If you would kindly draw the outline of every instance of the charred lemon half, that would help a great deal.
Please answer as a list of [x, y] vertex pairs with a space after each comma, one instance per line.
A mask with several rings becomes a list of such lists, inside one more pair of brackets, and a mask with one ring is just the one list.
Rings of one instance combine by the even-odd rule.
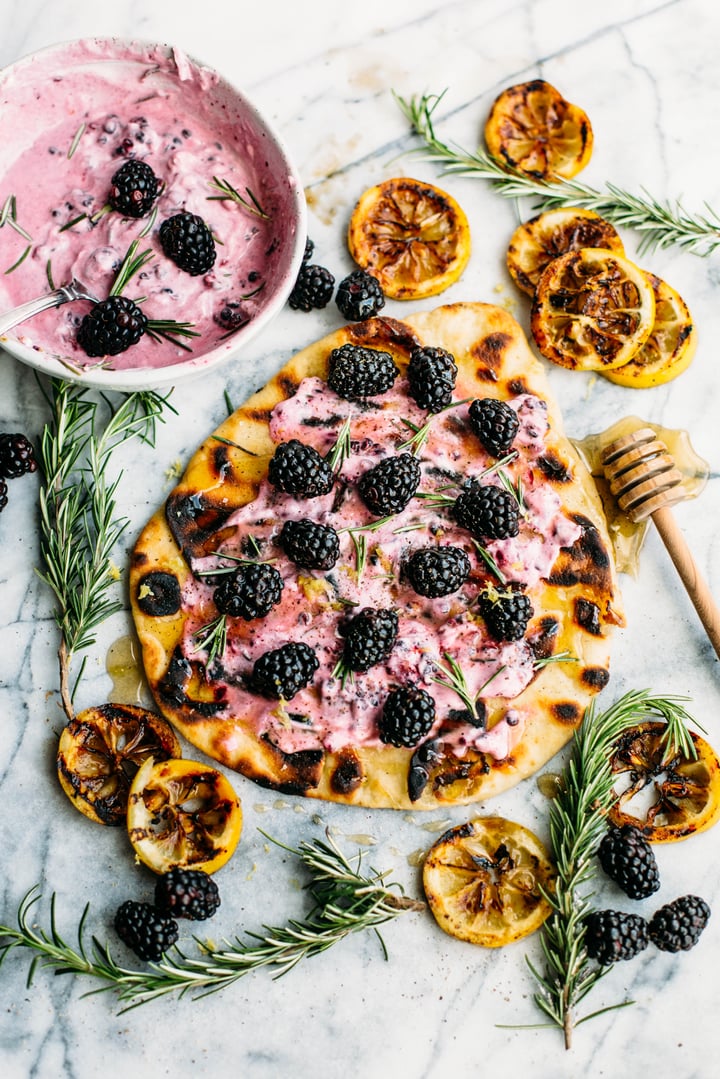
[[493, 104], [485, 126], [484, 134], [488, 151], [495, 160], [506, 167], [534, 178], [548, 181], [572, 178], [586, 166], [591, 156], [593, 144], [593, 133], [589, 119], [584, 110], [568, 101], [555, 87], [543, 80], [536, 79], [509, 87], [499, 94]]
[[235, 851], [241, 835], [243, 818], [239, 799], [227, 778], [218, 769], [187, 759], [156, 762], [149, 758], [138, 771], [129, 793], [127, 812], [127, 823], [129, 838], [140, 861], [160, 875], [176, 868], [191, 868], [213, 873], [226, 863]]
[[607, 380], [631, 388], [645, 388], [667, 383], [677, 377], [687, 369], [695, 355], [697, 340], [697, 331], [688, 307], [678, 292], [661, 279], [646, 271], [655, 296], [655, 316], [651, 332], [646, 342], [628, 362], [620, 367], [606, 372]]
[[447, 933], [461, 940], [487, 947], [500, 947], [518, 940], [537, 930], [551, 913], [551, 906], [546, 896], [554, 888], [555, 872], [546, 849], [535, 834], [520, 824], [498, 817], [481, 817], [450, 829], [429, 850], [423, 867], [423, 884], [429, 906], [439, 926]]
[[696, 758], [679, 753], [667, 761], [664, 737], [667, 728], [661, 722], [646, 722], [630, 728], [617, 741], [610, 762], [615, 779], [616, 799], [608, 815], [615, 825], [631, 824], [640, 829], [649, 842], [666, 842], [683, 839], [712, 826], [720, 817], [720, 763], [714, 750], [705, 739], [691, 731]]
[[466, 215], [454, 198], [433, 185], [410, 178], [402, 177], [387, 180], [367, 190], [359, 199], [351, 215], [348, 232], [348, 248], [355, 262], [378, 280], [385, 295], [396, 300], [415, 300], [438, 294], [456, 282], [467, 265], [471, 253], [470, 230]]
[[77, 809], [92, 821], [108, 825], [121, 825], [125, 822], [130, 786], [138, 770], [148, 757], [160, 760], [181, 756], [181, 748], [177, 736], [163, 717], [136, 706], [109, 703], [82, 711], [71, 720], [62, 731], [58, 745], [57, 768], [60, 784]]
[[531, 309], [531, 333], [540, 353], [548, 360], [569, 369], [602, 372], [622, 366], [634, 356], [650, 336], [655, 318], [655, 296], [647, 274], [632, 261], [608, 249], [583, 248], [563, 254], [550, 262], [540, 276]]
[[572, 250], [588, 247], [609, 249], [620, 255], [624, 255], [624, 244], [613, 225], [592, 211], [579, 208], [557, 208], [537, 215], [517, 228], [511, 237], [506, 256], [508, 270], [515, 284], [526, 294], [533, 296], [542, 272], [552, 260]]

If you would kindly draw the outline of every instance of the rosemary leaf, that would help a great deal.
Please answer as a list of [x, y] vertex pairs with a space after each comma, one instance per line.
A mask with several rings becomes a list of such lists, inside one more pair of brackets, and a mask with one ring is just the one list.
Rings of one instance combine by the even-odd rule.
[[591, 210], [617, 225], [640, 233], [639, 254], [674, 246], [699, 256], [709, 256], [720, 244], [720, 216], [706, 204], [706, 213], [691, 215], [678, 200], [661, 202], [642, 189], [640, 195], [634, 195], [611, 183], [600, 190], [574, 180], [542, 181], [505, 168], [482, 149], [472, 152], [445, 143], [438, 138], [434, 129], [433, 116], [444, 94], [416, 95], [408, 99], [394, 94], [397, 103], [416, 133], [425, 143], [424, 157], [440, 165], [444, 172], [489, 181], [496, 192], [505, 198], [515, 199], [529, 196], [534, 199], [534, 212], [570, 206]]
[[242, 195], [226, 180], [214, 177], [210, 185], [214, 190], [218, 190], [221, 194], [208, 196], [208, 200], [231, 201], [242, 207], [248, 212], [262, 218], [266, 219], [270, 216], [263, 209], [254, 193], [247, 186], [245, 190], [247, 198]]
[[102, 982], [97, 992], [115, 992], [126, 1011], [169, 994], [204, 996], [229, 986], [248, 973], [264, 968], [273, 968], [279, 978], [303, 960], [319, 954], [354, 933], [377, 928], [406, 911], [422, 911], [426, 904], [397, 894], [399, 886], [385, 883], [386, 874], [361, 875], [362, 852], [358, 852], [356, 867], [352, 865], [329, 836], [326, 841], [302, 841], [297, 849], [282, 847], [298, 857], [310, 875], [306, 888], [314, 903], [305, 920], [289, 920], [283, 927], [264, 927], [261, 933], [248, 933], [246, 942], [237, 937], [218, 949], [196, 939], [200, 949], [196, 956], [187, 955], [175, 947], [160, 960], [138, 971], [120, 966], [112, 957], [109, 946], [92, 937], [92, 949], [86, 948], [84, 937], [89, 908], [85, 908], [79, 924], [77, 949], [66, 943], [56, 925], [54, 895], [51, 904], [50, 930], [39, 928], [35, 918], [29, 921], [40, 898], [37, 888], [27, 893], [17, 911], [17, 926], [0, 925], [0, 965], [14, 949], [25, 948], [34, 956], [30, 971], [38, 964], [57, 973], [88, 976]]

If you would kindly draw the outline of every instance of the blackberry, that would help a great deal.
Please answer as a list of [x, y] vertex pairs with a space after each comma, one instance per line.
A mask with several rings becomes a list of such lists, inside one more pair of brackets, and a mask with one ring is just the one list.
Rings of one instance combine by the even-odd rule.
[[217, 885], [211, 876], [201, 870], [174, 868], [159, 877], [155, 887], [155, 905], [162, 912], [177, 918], [186, 918], [192, 920], [205, 920], [214, 915], [221, 902]]
[[147, 328], [147, 318], [137, 305], [127, 297], [114, 295], [94, 305], [83, 318], [77, 333], [77, 342], [89, 357], [113, 356], [125, 351], [140, 340]]
[[632, 899], [645, 899], [660, 888], [659, 872], [654, 852], [640, 830], [631, 824], [626, 824], [619, 828], [613, 827], [606, 833], [598, 847], [598, 856], [604, 872]]
[[428, 734], [435, 720], [435, 703], [433, 697], [426, 691], [414, 685], [410, 685], [392, 690], [385, 700], [382, 713], [378, 721], [379, 734], [382, 742], [398, 747], [413, 748]]
[[249, 680], [250, 688], [265, 698], [290, 700], [311, 682], [320, 663], [313, 649], [303, 642], [292, 642], [262, 654], [255, 662]]
[[37, 465], [32, 444], [22, 433], [5, 433], [0, 435], [0, 477], [6, 480], [20, 477], [25, 474], [36, 471]]
[[421, 478], [420, 464], [412, 454], [403, 453], [398, 455], [384, 459], [363, 474], [358, 481], [358, 491], [366, 507], [377, 517], [398, 513], [403, 510], [414, 496]]
[[209, 228], [202, 218], [184, 210], [163, 221], [160, 227], [159, 234], [160, 243], [165, 254], [169, 258], [182, 270], [194, 277], [208, 273], [214, 265], [216, 258], [215, 242]]
[[479, 540], [489, 540], [509, 538], [519, 535], [519, 510], [516, 498], [503, 488], [490, 484], [482, 485], [472, 480], [464, 489], [455, 501], [452, 513], [457, 522]]
[[328, 461], [320, 455], [318, 451], [296, 439], [292, 439], [278, 445], [269, 464], [268, 473], [269, 482], [283, 492], [305, 498], [310, 498], [328, 494], [334, 484], [334, 474]]
[[336, 304], [342, 316], [351, 321], [360, 321], [373, 317], [384, 307], [385, 299], [381, 286], [375, 277], [361, 269], [352, 272], [342, 280], [338, 286], [336, 297]]
[[127, 217], [140, 219], [150, 213], [162, 187], [150, 166], [144, 161], [132, 159], [125, 162], [112, 176], [108, 197], [108, 202], [113, 209]]
[[333, 274], [324, 267], [303, 262], [288, 300], [289, 306], [293, 309], [308, 312], [313, 309], [324, 309], [332, 297], [335, 281]]
[[223, 304], [219, 311], [215, 314], [214, 319], [217, 324], [227, 332], [234, 332], [247, 324], [250, 320], [250, 316], [241, 302], [233, 300], [230, 300]]
[[266, 563], [249, 563], [242, 565], [236, 572], [223, 576], [214, 591], [215, 605], [220, 613], [250, 621], [267, 616], [280, 600], [283, 588], [283, 578], [276, 568]]
[[420, 407], [432, 413], [436, 413], [451, 403], [452, 395], [455, 386], [458, 370], [453, 355], [441, 348], [425, 348], [417, 347], [412, 350], [407, 370], [410, 395]]
[[431, 598], [446, 596], [458, 590], [464, 583], [470, 571], [470, 559], [462, 548], [450, 546], [432, 546], [415, 550], [406, 564], [405, 571], [414, 591], [421, 595]]
[[8, 489], [7, 484], [4, 479], [0, 478], [0, 512], [7, 506], [8, 502]]
[[364, 608], [341, 629], [344, 635], [343, 663], [349, 670], [363, 672], [387, 659], [395, 645], [399, 626], [397, 613], [393, 610], [385, 609]]
[[278, 539], [280, 545], [289, 559], [295, 564], [304, 568], [323, 570], [331, 570], [339, 557], [339, 543], [338, 534], [332, 526], [320, 524], [306, 518], [298, 520], [289, 520], [284, 523]]
[[647, 947], [649, 940], [647, 922], [641, 916], [614, 910], [599, 910], [591, 912], [584, 920], [585, 928], [584, 942], [588, 956], [604, 966], [620, 961], [632, 959]]
[[306, 237], [304, 252], [302, 262], [308, 262], [312, 256], [314, 252], [314, 242], [308, 237]]
[[472, 401], [469, 407], [469, 419], [471, 428], [487, 452], [496, 457], [501, 457], [508, 452], [519, 430], [519, 420], [516, 412], [506, 402], [492, 398], [486, 398]]
[[398, 369], [389, 353], [347, 343], [331, 351], [328, 364], [328, 385], [339, 396], [348, 400], [359, 400], [384, 393], [392, 387], [399, 373]]
[[652, 917], [649, 924], [649, 935], [652, 942], [662, 951], [673, 952], [691, 949], [697, 942], [709, 919], [711, 911], [707, 903], [700, 897], [693, 895], [685, 895], [660, 908]]
[[478, 604], [481, 614], [492, 637], [499, 641], [515, 641], [523, 638], [528, 623], [534, 612], [530, 599], [524, 593], [510, 589], [503, 591], [492, 588], [481, 592], [478, 597]]
[[128, 900], [118, 908], [114, 921], [116, 931], [121, 940], [143, 960], [158, 962], [162, 956], [178, 939], [178, 926], [174, 919], [163, 913], [148, 903]]

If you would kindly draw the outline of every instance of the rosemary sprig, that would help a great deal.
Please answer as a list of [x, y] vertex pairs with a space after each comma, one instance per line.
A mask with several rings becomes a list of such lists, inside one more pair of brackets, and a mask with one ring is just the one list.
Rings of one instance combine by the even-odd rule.
[[120, 266], [109, 291], [109, 296], [121, 295], [131, 278], [137, 274], [154, 256], [151, 249], [146, 249], [138, 255], [139, 238], [135, 238], [130, 244]]
[[166, 340], [187, 351], [193, 351], [184, 342], [183, 338], [189, 338], [201, 336], [198, 332], [193, 329], [194, 324], [189, 322], [179, 322], [167, 319], [152, 319], [148, 318], [146, 329], [147, 335], [155, 341]]
[[192, 650], [193, 654], [202, 651], [207, 651], [207, 667], [211, 666], [217, 661], [221, 660], [226, 648], [227, 638], [227, 616], [221, 613], [217, 618], [200, 628], [193, 636], [195, 646]]
[[474, 695], [471, 691], [463, 670], [458, 662], [448, 653], [444, 653], [444, 658], [448, 666], [444, 667], [439, 663], [434, 664], [439, 675], [431, 680], [435, 684], [451, 689], [460, 699], [463, 703], [470, 716], [471, 725], [484, 726], [485, 720], [484, 712], [478, 712], [478, 702], [483, 691], [505, 668], [501, 667], [491, 675]]
[[39, 455], [44, 480], [40, 492], [40, 524], [43, 567], [39, 574], [52, 590], [56, 599], [55, 618], [60, 631], [59, 659], [61, 700], [68, 719], [73, 715], [70, 669], [74, 654], [89, 647], [95, 640], [95, 630], [109, 616], [122, 608], [122, 603], [109, 594], [111, 553], [127, 526], [127, 520], [115, 516], [115, 497], [120, 477], [108, 478], [112, 450], [134, 435], [152, 445], [156, 423], [170, 406], [168, 398], [150, 391], [127, 394], [116, 408], [103, 398], [111, 413], [104, 426], [100, 423], [99, 404], [88, 399], [86, 388], [53, 378], [48, 392], [44, 391], [51, 415], [42, 432]]
[[113, 991], [125, 1005], [122, 1012], [171, 994], [203, 996], [221, 990], [251, 972], [264, 968], [274, 969], [278, 978], [303, 960], [318, 955], [350, 935], [389, 922], [405, 911], [422, 911], [425, 904], [397, 893], [399, 886], [385, 882], [386, 874], [361, 875], [361, 851], [354, 867], [328, 835], [327, 841], [302, 841], [297, 849], [283, 847], [300, 858], [311, 877], [306, 886], [315, 906], [303, 921], [291, 920], [281, 927], [263, 927], [263, 933], [249, 933], [248, 943], [238, 937], [217, 949], [196, 938], [201, 950], [197, 956], [188, 956], [176, 947], [159, 962], [150, 964], [143, 971], [121, 967], [112, 957], [109, 947], [93, 937], [91, 949], [85, 943], [85, 928], [90, 908], [86, 906], [78, 927], [76, 949], [64, 941], [57, 927], [53, 895], [49, 931], [28, 922], [40, 897], [35, 888], [26, 895], [18, 910], [17, 927], [0, 925], [0, 964], [14, 948], [26, 948], [34, 955], [30, 978], [37, 966], [52, 969], [57, 973], [89, 976], [103, 983], [96, 992]]
[[208, 200], [231, 201], [244, 208], [247, 212], [264, 219], [268, 219], [269, 215], [262, 207], [254, 193], [246, 185], [245, 190], [247, 198], [242, 195], [226, 180], [214, 176], [209, 186], [221, 194], [207, 196]]
[[507, 584], [507, 579], [497, 564], [490, 552], [481, 544], [476, 539], [472, 541], [478, 555], [492, 575], [497, 579], [499, 583], [503, 585]]
[[338, 472], [344, 463], [350, 456], [352, 452], [352, 447], [350, 434], [352, 419], [353, 417], [349, 415], [345, 420], [338, 431], [334, 444], [325, 456], [333, 472]]
[[[439, 487], [432, 491], [424, 492], [417, 492], [415, 497], [422, 499], [433, 508], [455, 505], [459, 492], [464, 487], [470, 484], [476, 484], [485, 477], [494, 473], [498, 474], [502, 481], [502, 471], [504, 466], [515, 460], [518, 455], [515, 450], [499, 459], [480, 472], [477, 476], [465, 481], [464, 485], [455, 484]], [[448, 490], [455, 491], [453, 495], [446, 494]], [[513, 489], [512, 493], [517, 499], [517, 492]]]
[[402, 451], [409, 450], [414, 456], [418, 457], [428, 438], [433, 421], [436, 417], [447, 411], [468, 403], [473, 398], [469, 398], [452, 402], [430, 415], [424, 424], [420, 426], [403, 417], [401, 422], [413, 432], [411, 437], [398, 445], [397, 450]]
[[643, 189], [640, 196], [634, 195], [611, 183], [606, 183], [602, 191], [575, 180], [543, 181], [506, 169], [482, 149], [472, 152], [442, 142], [434, 132], [433, 115], [444, 95], [440, 94], [427, 94], [406, 99], [396, 94], [395, 99], [417, 135], [423, 140], [427, 149], [425, 156], [441, 165], [444, 172], [487, 180], [502, 197], [513, 199], [529, 196], [534, 197], [534, 212], [570, 206], [593, 210], [608, 221], [640, 233], [639, 253], [676, 246], [696, 255], [708, 256], [720, 245], [720, 216], [706, 203], [706, 214], [692, 215], [686, 211], [679, 200], [660, 202]]
[[566, 1048], [571, 1046], [573, 1027], [600, 1013], [577, 1017], [577, 1008], [609, 968], [591, 965], [584, 947], [584, 919], [592, 907], [584, 891], [596, 872], [593, 857], [606, 828], [605, 816], [615, 798], [610, 760], [613, 744], [625, 730], [649, 718], [662, 720], [667, 724], [666, 737], [669, 756], [692, 743], [686, 723], [690, 718], [682, 703], [683, 698], [653, 696], [647, 691], [629, 691], [603, 714], [597, 715], [593, 702], [587, 710], [581, 726], [574, 736], [572, 755], [564, 771], [559, 793], [551, 804], [549, 822], [550, 836], [557, 872], [556, 889], [548, 897], [553, 909], [543, 928], [542, 948], [546, 967], [541, 973], [528, 959], [528, 964], [540, 987], [533, 997], [541, 1011], [563, 1031]]
[[497, 473], [502, 485], [506, 490], [517, 502], [519, 511], [523, 515], [527, 515], [527, 506], [524, 500], [522, 479], [520, 476], [515, 482], [512, 478], [504, 469], [500, 468]]

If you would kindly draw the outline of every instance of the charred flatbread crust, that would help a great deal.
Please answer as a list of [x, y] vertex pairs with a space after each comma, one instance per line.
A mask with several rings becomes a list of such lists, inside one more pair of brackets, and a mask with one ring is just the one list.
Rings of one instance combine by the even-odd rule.
[[[343, 327], [295, 355], [273, 379], [234, 413], [196, 450], [181, 481], [143, 529], [133, 551], [130, 574], [131, 603], [146, 675], [159, 708], [189, 742], [214, 759], [262, 785], [283, 792], [368, 807], [427, 809], [482, 800], [497, 794], [536, 772], [569, 740], [590, 700], [607, 684], [612, 628], [624, 622], [604, 515], [592, 479], [564, 433], [558, 407], [549, 394], [544, 368], [531, 352], [519, 326], [507, 312], [488, 304], [459, 303], [408, 316], [404, 321], [381, 317]], [[550, 428], [541, 465], [544, 481], [558, 492], [564, 513], [581, 527], [574, 546], [562, 549], [539, 594], [534, 590], [535, 615], [527, 631], [538, 659], [567, 650], [577, 661], [550, 663], [538, 670], [530, 684], [513, 700], [486, 700], [489, 727], [512, 706], [527, 716], [521, 738], [504, 760], [471, 749], [460, 758], [428, 742], [414, 750], [388, 746], [349, 746], [332, 753], [317, 749], [287, 754], [256, 733], [239, 715], [227, 714], [221, 686], [213, 684], [201, 662], [183, 655], [180, 644], [187, 614], [180, 598], [192, 575], [187, 560], [214, 552], [231, 529], [225, 525], [233, 511], [255, 499], [274, 447], [268, 428], [273, 407], [294, 395], [307, 376], [325, 377], [330, 350], [348, 342], [389, 351], [402, 372], [415, 345], [441, 347], [452, 353], [473, 396], [509, 399], [526, 392], [546, 401]]]

